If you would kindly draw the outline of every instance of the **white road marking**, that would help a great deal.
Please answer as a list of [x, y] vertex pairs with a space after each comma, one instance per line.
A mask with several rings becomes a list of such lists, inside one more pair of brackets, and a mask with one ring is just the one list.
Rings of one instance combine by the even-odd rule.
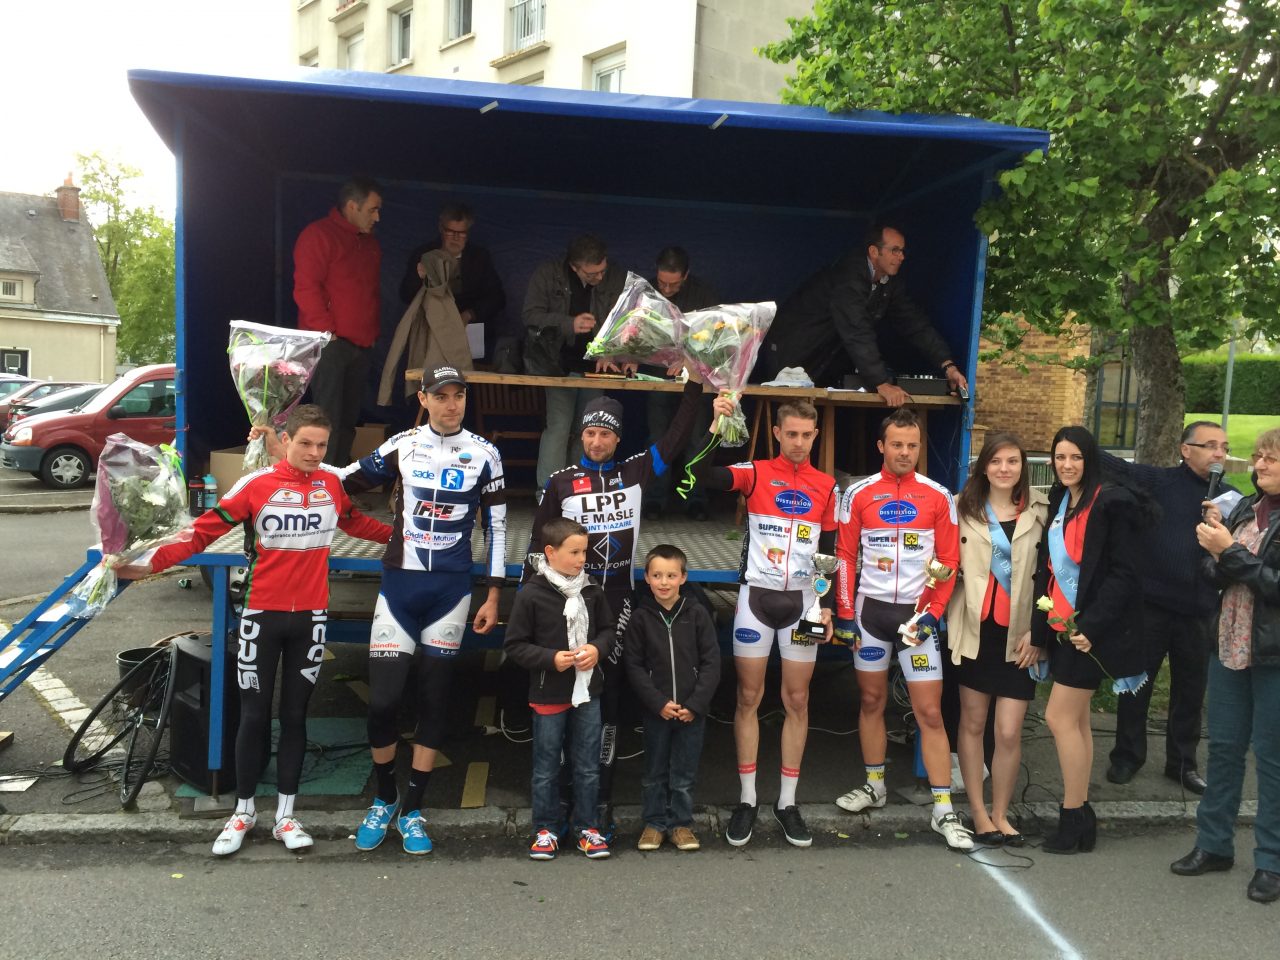
[[33, 671], [25, 683], [45, 705], [52, 712], [73, 732], [88, 714], [88, 708], [71, 691], [63, 682], [50, 673], [42, 666]]
[[1083, 960], [1083, 955], [1070, 944], [1067, 940], [1038, 910], [1031, 896], [1015, 882], [1004, 874], [1003, 869], [983, 863], [984, 869], [1009, 896], [1022, 912], [1035, 924], [1039, 927], [1059, 951], [1063, 960]]

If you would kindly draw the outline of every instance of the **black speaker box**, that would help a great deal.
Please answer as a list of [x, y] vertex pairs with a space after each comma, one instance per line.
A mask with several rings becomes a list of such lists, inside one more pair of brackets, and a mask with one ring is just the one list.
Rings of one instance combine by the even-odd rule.
[[[171, 769], [176, 776], [205, 793], [211, 793], [211, 776], [207, 761], [210, 729], [211, 635], [207, 633], [181, 635], [175, 640], [177, 661], [174, 695], [170, 715], [170, 741]], [[222, 738], [222, 761], [218, 785], [220, 793], [233, 792], [236, 786], [235, 765], [235, 741], [239, 723], [239, 690], [236, 678], [235, 637], [229, 637], [224, 647], [224, 684]]]

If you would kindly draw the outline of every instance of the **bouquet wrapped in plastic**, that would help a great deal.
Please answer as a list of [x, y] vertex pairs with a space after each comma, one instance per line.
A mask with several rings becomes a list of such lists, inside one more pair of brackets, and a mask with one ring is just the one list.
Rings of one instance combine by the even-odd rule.
[[190, 538], [187, 491], [178, 453], [169, 445], [154, 447], [136, 441], [121, 433], [109, 435], [98, 462], [97, 481], [91, 508], [91, 520], [98, 536], [103, 560], [72, 592], [68, 603], [75, 616], [86, 619], [96, 616], [117, 593], [117, 579], [113, 567], [121, 563], [130, 563], [157, 546]]
[[[228, 351], [231, 371], [237, 390], [253, 426], [283, 428], [290, 412], [301, 400], [325, 346], [331, 338], [329, 333], [281, 328], [244, 321], [231, 321]], [[244, 458], [244, 468], [248, 471], [271, 466], [273, 462], [261, 437], [249, 442]]]
[[628, 273], [622, 293], [586, 350], [585, 359], [648, 363], [666, 367], [682, 360], [683, 316], [680, 310], [658, 292], [643, 278], [633, 273]]
[[730, 394], [735, 404], [733, 417], [722, 418], [713, 431], [724, 446], [733, 447], [745, 444], [749, 437], [749, 432], [739, 399], [758, 357], [759, 350], [776, 312], [776, 305], [772, 302], [728, 304], [683, 315], [686, 328], [683, 346], [684, 355], [688, 364], [699, 372], [704, 380], [720, 392]]

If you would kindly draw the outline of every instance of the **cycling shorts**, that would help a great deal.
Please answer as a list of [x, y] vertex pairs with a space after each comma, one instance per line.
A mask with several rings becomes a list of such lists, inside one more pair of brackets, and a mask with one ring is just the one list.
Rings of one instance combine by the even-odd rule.
[[904, 678], [909, 682], [942, 680], [942, 661], [937, 631], [917, 646], [908, 645], [897, 631], [915, 612], [914, 604], [893, 604], [860, 594], [856, 598], [856, 615], [862, 642], [854, 659], [857, 671], [882, 672], [889, 670], [891, 656], [896, 650]]
[[466, 629], [472, 591], [471, 573], [410, 571], [390, 568], [382, 570], [382, 586], [376, 602], [371, 631], [370, 658], [388, 655], [412, 654], [420, 642], [427, 656], [452, 657], [458, 653]]
[[752, 658], [768, 658], [776, 638], [781, 657], [785, 660], [809, 663], [816, 662], [818, 644], [801, 635], [798, 643], [795, 630], [805, 611], [814, 604], [816, 596], [811, 589], [784, 591], [749, 585], [741, 585], [734, 618], [733, 653], [735, 657]]

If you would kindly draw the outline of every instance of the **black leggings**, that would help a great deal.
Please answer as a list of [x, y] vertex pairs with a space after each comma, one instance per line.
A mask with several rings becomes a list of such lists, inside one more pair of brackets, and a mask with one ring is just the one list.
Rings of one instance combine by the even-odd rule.
[[[369, 683], [370, 697], [367, 729], [370, 746], [376, 749], [394, 744], [400, 739], [397, 718], [398, 709], [414, 659], [414, 654], [397, 651], [371, 651], [369, 663]], [[420, 654], [417, 665], [415, 745], [437, 750], [443, 744], [447, 730], [449, 701], [454, 658]]]
[[318, 677], [324, 652], [327, 612], [322, 610], [294, 612], [274, 611], [246, 611], [240, 620], [237, 660], [237, 680], [240, 693], [240, 721], [236, 741], [236, 771], [238, 799], [253, 798], [268, 750], [272, 700], [278, 666], [283, 658], [279, 712], [280, 733], [277, 751], [277, 781], [280, 794], [297, 794], [306, 744], [306, 711]]

